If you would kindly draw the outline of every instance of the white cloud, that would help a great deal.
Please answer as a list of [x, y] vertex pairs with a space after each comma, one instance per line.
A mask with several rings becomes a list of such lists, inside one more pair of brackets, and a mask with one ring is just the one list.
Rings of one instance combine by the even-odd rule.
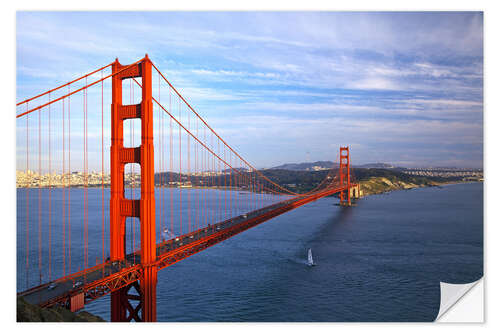
[[[117, 56], [125, 63], [138, 59], [147, 52], [168, 78], [207, 120], [220, 128], [229, 141], [235, 140], [245, 148], [251, 137], [256, 142], [270, 144], [276, 156], [263, 154], [270, 160], [292, 156], [295, 152], [283, 153], [291, 143], [321, 147], [326, 137], [329, 142], [349, 142], [357, 146], [367, 158], [374, 158], [372, 141], [383, 142], [388, 145], [386, 159], [407, 161], [402, 144], [409, 151], [412, 145], [422, 144], [421, 149], [414, 152], [414, 160], [422, 160], [429, 152], [423, 147], [433, 141], [449, 146], [467, 143], [482, 144], [482, 44], [482, 13], [321, 13], [315, 12], [293, 13], [53, 13], [41, 13], [18, 13], [17, 25], [18, 96], [34, 95], [46, 86], [55, 86], [112, 60]], [[450, 148], [442, 159], [452, 160], [452, 152], [471, 151], [466, 148]], [[289, 138], [272, 143], [268, 140], [271, 134], [273, 138]], [[249, 149], [250, 157], [260, 158], [260, 154]], [[309, 112], [319, 119], [306, 119]]]

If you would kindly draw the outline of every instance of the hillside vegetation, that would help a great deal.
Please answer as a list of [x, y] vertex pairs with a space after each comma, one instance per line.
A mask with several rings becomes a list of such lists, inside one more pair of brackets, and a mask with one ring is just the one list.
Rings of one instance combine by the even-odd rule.
[[59, 307], [47, 308], [43, 308], [28, 303], [21, 297], [17, 299], [17, 322], [105, 322], [102, 318], [91, 314], [85, 311], [81, 311], [77, 313], [74, 313], [67, 309]]
[[[361, 188], [365, 195], [367, 195], [402, 189], [407, 189], [419, 187], [434, 186], [447, 183], [460, 181], [460, 178], [425, 177], [409, 175], [396, 170], [386, 169], [374, 169], [356, 168], [352, 170], [355, 180], [361, 184]], [[262, 171], [264, 175], [282, 186], [295, 192], [302, 193], [312, 190], [326, 177], [329, 172], [328, 170], [314, 171], [297, 171], [277, 169], [268, 169]]]

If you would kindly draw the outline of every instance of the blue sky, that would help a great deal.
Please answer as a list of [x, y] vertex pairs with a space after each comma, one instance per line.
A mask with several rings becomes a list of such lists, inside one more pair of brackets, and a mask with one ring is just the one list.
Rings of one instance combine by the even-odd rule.
[[257, 167], [269, 167], [284, 163], [334, 159], [340, 145], [350, 145], [352, 163], [387, 162], [402, 166], [450, 166], [483, 167], [483, 15], [479, 13], [419, 13], [279, 12], [23, 12], [17, 12], [17, 100], [31, 96], [119, 58], [123, 64], [135, 61], [147, 53], [169, 79], [227, 142]]

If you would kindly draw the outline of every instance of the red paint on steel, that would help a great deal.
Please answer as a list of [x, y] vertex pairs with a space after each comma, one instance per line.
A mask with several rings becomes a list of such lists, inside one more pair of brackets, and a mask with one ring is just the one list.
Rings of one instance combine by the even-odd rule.
[[70, 310], [73, 312], [77, 311], [83, 308], [84, 306], [84, 293], [80, 293], [70, 297]]
[[[51, 189], [52, 185], [51, 162], [51, 110], [49, 104], [48, 111], [48, 168], [49, 178], [48, 209], [48, 230], [49, 228], [48, 235], [49, 238], [48, 243], [49, 244], [48, 255], [49, 267], [48, 276], [49, 282], [52, 278], [52, 247], [51, 224], [51, 220], [52, 216], [51, 211], [52, 206]], [[48, 96], [50, 102], [50, 92]]]
[[70, 177], [68, 177], [68, 190], [67, 188], [68, 196], [68, 270], [71, 274], [71, 86], [69, 83], [68, 88], [68, 170]]
[[146, 54], [144, 61], [140, 64], [142, 77], [141, 127], [141, 187], [140, 210], [141, 244], [141, 265], [144, 267], [141, 282], [142, 321], [156, 321], [156, 298], [157, 268], [154, 264], [156, 257], [155, 207], [154, 184], [154, 155], [153, 132], [153, 112], [152, 89], [152, 63]]
[[[41, 181], [38, 181], [38, 257], [39, 279], [39, 284], [42, 284], [42, 218], [41, 214], [42, 209], [41, 196]], [[41, 158], [41, 110], [38, 113], [38, 176], [40, 180], [42, 179]]]
[[[105, 243], [104, 239], [105, 229], [105, 224], [104, 201], [104, 95], [103, 93], [104, 91], [103, 86], [105, 82], [101, 81], [101, 213], [102, 217], [101, 236], [101, 243], [102, 250], [101, 248], [102, 263], [106, 262], [105, 261]], [[101, 69], [101, 78], [103, 77], [103, 73]], [[103, 274], [104, 276], [104, 269]]]
[[[123, 182], [124, 172], [124, 165], [120, 160], [120, 153], [123, 149], [123, 120], [121, 116], [122, 96], [122, 79], [118, 74], [122, 67], [117, 60], [112, 64], [112, 74], [117, 74], [112, 76], [112, 94], [111, 117], [111, 138], [110, 161], [111, 184], [110, 213], [110, 261], [123, 260], [125, 257], [124, 241], [125, 233], [125, 221], [126, 217], [121, 214], [120, 206], [124, 196], [124, 186]], [[123, 304], [126, 294], [124, 289], [117, 289], [111, 295], [111, 321], [121, 321], [125, 320], [126, 314], [126, 310]]]
[[123, 66], [119, 71], [115, 73], [115, 72], [105, 77], [95, 81], [68, 94], [62, 96], [47, 103], [38, 106], [32, 109], [30, 109], [18, 115], [16, 115], [16, 119], [24, 116], [28, 114], [43, 108], [49, 105], [64, 99], [72, 95], [90, 87], [96, 84], [105, 80], [110, 77], [113, 77], [122, 72], [124, 72], [132, 67], [142, 61], [142, 59], [134, 63], [127, 66]]
[[[30, 182], [29, 163], [29, 115], [26, 118], [26, 173], [28, 180], [26, 191], [26, 248], [26, 289], [29, 285], [29, 205], [29, 196]], [[26, 107], [28, 110], [28, 103], [26, 103]]]
[[[113, 75], [112, 82], [112, 135], [111, 158], [111, 184], [110, 221], [111, 235], [110, 244], [112, 261], [125, 259], [125, 240], [126, 236], [125, 221], [127, 217], [140, 218], [140, 225], [141, 249], [140, 248], [141, 265], [143, 270], [140, 284], [141, 302], [142, 306], [141, 313], [143, 321], [156, 321], [156, 283], [157, 277], [156, 268], [153, 264], [156, 258], [155, 208], [154, 187], [154, 158], [153, 125], [152, 84], [151, 62], [147, 56], [142, 61], [120, 75]], [[123, 120], [135, 116], [125, 115], [122, 100], [122, 80], [141, 76], [142, 82], [142, 100], [140, 104], [141, 134], [141, 141], [139, 158], [134, 154], [134, 160], [123, 160], [122, 152], [126, 150], [123, 145]], [[141, 167], [141, 195], [139, 200], [139, 213], [133, 209], [125, 211], [122, 207], [137, 201], [125, 199], [124, 194], [124, 167], [126, 163], [139, 163]], [[129, 299], [126, 289], [120, 289], [111, 294], [112, 321], [124, 321], [129, 317], [127, 303]], [[118, 73], [123, 67], [117, 60], [112, 64], [113, 73]]]
[[[341, 192], [340, 197], [341, 204], [345, 204], [349, 205], [351, 204], [350, 191], [351, 186], [350, 177], [350, 166], [349, 147], [340, 147], [340, 156], [339, 171], [340, 185], [346, 184], [347, 193]], [[345, 198], [347, 195], [347, 201]]]

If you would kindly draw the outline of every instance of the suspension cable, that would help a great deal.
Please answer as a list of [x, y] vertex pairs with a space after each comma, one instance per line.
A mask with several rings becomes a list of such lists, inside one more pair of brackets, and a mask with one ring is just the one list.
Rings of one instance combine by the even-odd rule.
[[119, 70], [102, 78], [84, 86], [70, 93], [53, 100], [52, 101], [39, 106], [32, 109], [24, 112], [18, 115], [16, 115], [16, 118], [19, 118], [25, 116], [25, 115], [45, 107], [46, 106], [50, 104], [52, 104], [81, 91], [90, 87], [108, 78], [116, 75], [128, 69], [144, 60], [144, 58], [143, 58], [129, 65], [125, 66]]
[[179, 97], [188, 107], [210, 130], [214, 135], [238, 157], [251, 169], [257, 172], [260, 176], [273, 184], [279, 188], [293, 195], [299, 195], [299, 194], [282, 187], [271, 180], [264, 175], [252, 165], [243, 158], [216, 133], [213, 129], [192, 107], [176, 89], [166, 78], [156, 66], [153, 62], [152, 65], [158, 72], [161, 76], [167, 83], [175, 92]]
[[114, 63], [111, 63], [91, 72], [71, 81], [57, 87], [49, 90], [36, 96], [30, 98], [22, 101], [16, 104], [16, 106], [18, 106], [43, 96], [47, 94], [49, 94], [53, 92], [80, 80], [88, 77], [112, 65]]

